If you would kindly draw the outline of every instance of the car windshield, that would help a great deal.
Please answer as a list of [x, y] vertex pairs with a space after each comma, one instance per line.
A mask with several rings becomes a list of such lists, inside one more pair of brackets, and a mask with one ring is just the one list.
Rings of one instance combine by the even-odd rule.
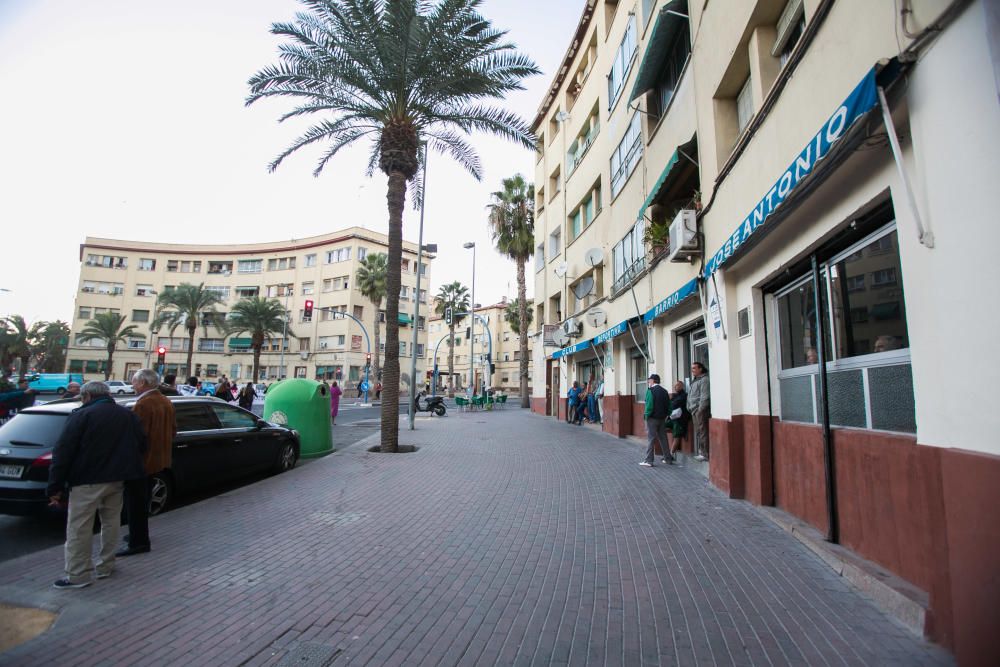
[[28, 412], [19, 414], [0, 428], [0, 443], [7, 444], [25, 443], [51, 447], [55, 445], [64, 427], [67, 415], [63, 414], [39, 413]]

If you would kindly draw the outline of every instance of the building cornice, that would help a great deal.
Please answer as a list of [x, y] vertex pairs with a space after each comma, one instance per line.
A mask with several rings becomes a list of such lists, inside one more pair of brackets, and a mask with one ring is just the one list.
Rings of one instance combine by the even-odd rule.
[[575, 33], [566, 52], [561, 65], [553, 81], [545, 95], [531, 126], [532, 132], [536, 134], [538, 129], [558, 95], [577, 55], [583, 43], [596, 9], [597, 0], [586, 0], [583, 12]]

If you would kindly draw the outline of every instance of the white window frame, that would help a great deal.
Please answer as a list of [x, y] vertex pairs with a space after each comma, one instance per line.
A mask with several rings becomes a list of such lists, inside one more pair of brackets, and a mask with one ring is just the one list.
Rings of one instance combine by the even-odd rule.
[[636, 58], [637, 50], [637, 23], [635, 14], [630, 12], [628, 25], [615, 54], [611, 69], [607, 76], [609, 100], [608, 109], [613, 109], [621, 95]]
[[754, 115], [754, 107], [752, 87], [752, 75], [748, 75], [747, 78], [736, 97], [736, 107], [737, 115], [738, 133], [741, 134], [750, 123]]
[[640, 114], [636, 112], [632, 117], [621, 140], [610, 157], [611, 181], [611, 196], [612, 200], [618, 195], [641, 160], [643, 148]]

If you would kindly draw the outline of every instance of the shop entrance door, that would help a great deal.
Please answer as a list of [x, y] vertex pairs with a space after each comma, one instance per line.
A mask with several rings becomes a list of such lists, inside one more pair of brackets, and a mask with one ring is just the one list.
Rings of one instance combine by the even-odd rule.
[[708, 369], [709, 353], [708, 337], [703, 321], [699, 321], [697, 325], [678, 335], [677, 348], [677, 374], [683, 379], [685, 385], [688, 389], [692, 378], [690, 369], [692, 362], [700, 362]]
[[550, 361], [548, 365], [549, 375], [550, 398], [549, 407], [549, 414], [558, 417], [560, 413], [559, 412], [561, 396], [560, 377], [560, 366], [559, 362]]

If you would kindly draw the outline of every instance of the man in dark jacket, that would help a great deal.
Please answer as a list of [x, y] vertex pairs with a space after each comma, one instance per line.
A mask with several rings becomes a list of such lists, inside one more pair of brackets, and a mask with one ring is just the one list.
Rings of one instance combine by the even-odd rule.
[[667, 443], [665, 422], [670, 412], [670, 401], [668, 392], [661, 386], [659, 374], [651, 374], [648, 379], [648, 387], [645, 397], [645, 406], [644, 415], [646, 423], [648, 444], [645, 458], [640, 465], [652, 468], [655, 455], [655, 443], [659, 442], [663, 462], [672, 464], [674, 460]]
[[92, 530], [95, 514], [101, 518], [101, 543], [100, 558], [96, 566], [96, 579], [108, 577], [113, 571], [118, 540], [124, 481], [144, 477], [143, 462], [146, 440], [139, 420], [133, 412], [116, 404], [110, 397], [108, 387], [102, 382], [88, 382], [81, 389], [82, 406], [71, 414], [54, 449], [47, 493], [52, 505], [57, 505], [69, 488], [69, 511], [66, 530], [65, 563], [66, 576], [52, 584], [58, 589], [81, 588], [91, 584], [95, 575], [95, 567], [92, 558]]

